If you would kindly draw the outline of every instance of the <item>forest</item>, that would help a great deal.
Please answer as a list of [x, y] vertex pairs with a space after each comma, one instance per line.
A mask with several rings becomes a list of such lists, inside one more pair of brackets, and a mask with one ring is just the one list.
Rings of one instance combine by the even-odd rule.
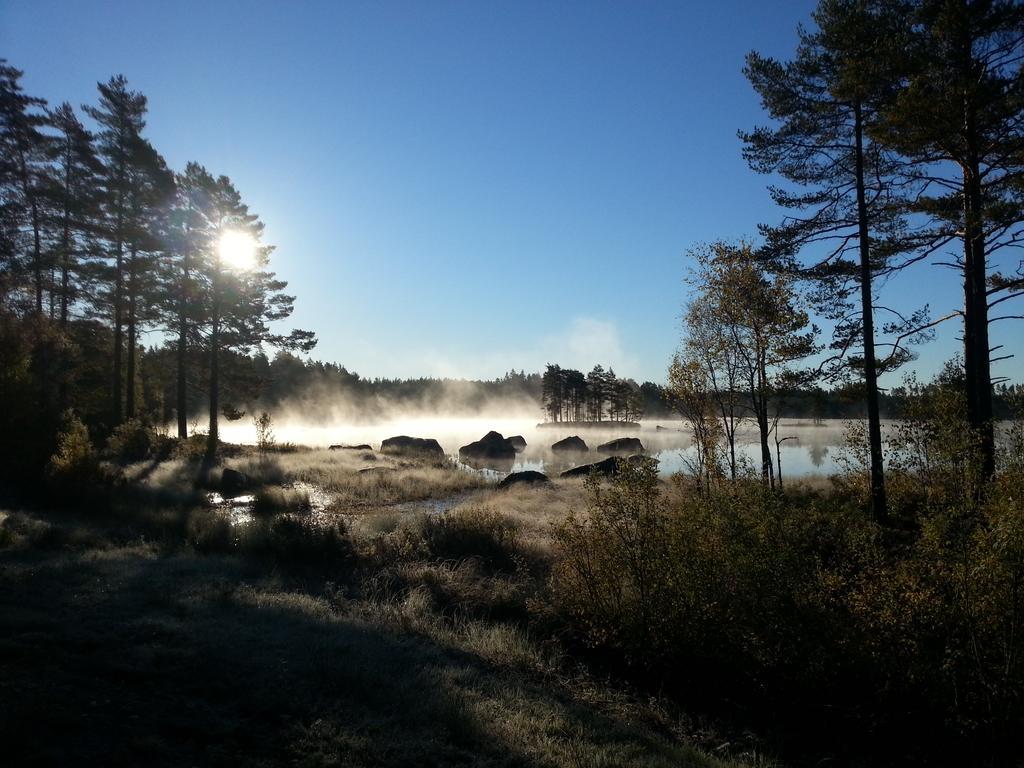
[[[147, 137], [148, 99], [119, 74], [99, 83], [92, 103], [54, 105], [25, 91], [16, 62], [0, 61], [0, 756], [13, 765], [609, 765], [622, 766], [1019, 765], [1024, 748], [1024, 383], [1004, 373], [1019, 350], [1024, 262], [1024, 4], [1009, 0], [820, 0], [779, 59], [753, 51], [739, 63], [763, 110], [761, 125], [740, 127], [737, 143], [750, 172], [764, 178], [777, 218], [735, 225], [750, 235], [690, 244], [681, 270], [679, 342], [662, 382], [632, 380], [596, 359], [589, 373], [550, 361], [543, 371], [512, 370], [497, 379], [373, 378], [313, 357], [317, 332], [289, 327], [297, 300], [274, 272], [263, 221], [228, 177], [195, 161], [174, 170]], [[372, 424], [513, 421], [539, 430], [507, 437], [493, 430], [461, 448], [432, 433], [305, 445], [275, 436], [293, 421], [357, 435]], [[844, 433], [834, 473], [782, 476], [788, 418]], [[929, 378], [915, 367], [939, 328], [957, 328], [957, 353]], [[932, 277], [957, 284], [957, 306], [938, 304]], [[914, 277], [922, 291], [882, 301], [887, 286]], [[501, 470], [462, 461], [465, 451], [495, 451]], [[252, 427], [251, 443], [222, 438], [228, 421]], [[597, 446], [582, 426], [630, 434]], [[681, 471], [664, 471], [669, 452], [683, 455]]]

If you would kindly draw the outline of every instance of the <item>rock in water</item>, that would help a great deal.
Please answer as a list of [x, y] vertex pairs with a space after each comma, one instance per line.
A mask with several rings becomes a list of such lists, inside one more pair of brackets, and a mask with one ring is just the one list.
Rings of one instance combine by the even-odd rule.
[[587, 452], [589, 449], [584, 440], [578, 436], [571, 436], [558, 441], [551, 446], [551, 450], [557, 452]]
[[527, 470], [509, 474], [497, 484], [497, 489], [504, 489], [519, 484], [537, 485], [538, 484], [550, 484], [550, 480], [545, 474], [531, 470]]
[[579, 466], [562, 472], [560, 476], [564, 478], [583, 477], [587, 477], [592, 474], [596, 474], [607, 477], [613, 477], [618, 471], [618, 463], [619, 459], [615, 457], [610, 457], [599, 462]]
[[444, 457], [443, 449], [436, 439], [431, 439], [412, 437], [402, 435], [389, 438], [384, 440], [381, 445], [381, 453], [394, 453], [417, 454], [440, 458]]
[[514, 446], [499, 433], [492, 430], [479, 440], [461, 447], [459, 451], [460, 458], [467, 459], [501, 459], [514, 458], [517, 451]]
[[586, 477], [593, 473], [607, 477], [613, 477], [619, 473], [625, 464], [638, 465], [650, 462], [657, 464], [658, 460], [651, 457], [640, 455], [634, 455], [627, 457], [620, 457], [612, 456], [595, 463], [583, 465], [562, 472], [560, 476], [565, 478], [580, 477]]
[[634, 437], [626, 437], [613, 440], [598, 446], [596, 450], [601, 453], [610, 454], [634, 454], [641, 453], [645, 450], [640, 440]]
[[522, 452], [527, 446], [526, 440], [520, 434], [507, 438], [508, 442], [515, 448], [516, 452]]
[[223, 468], [220, 484], [221, 493], [227, 497], [237, 495], [249, 488], [251, 484], [250, 478], [242, 472], [228, 468]]

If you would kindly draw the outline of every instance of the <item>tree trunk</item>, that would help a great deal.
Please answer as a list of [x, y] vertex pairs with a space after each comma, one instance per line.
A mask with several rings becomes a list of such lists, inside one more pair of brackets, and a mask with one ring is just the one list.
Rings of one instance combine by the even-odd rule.
[[61, 330], [66, 330], [68, 319], [70, 279], [70, 252], [71, 248], [70, 235], [70, 227], [66, 213], [62, 237], [62, 252], [60, 290], [60, 310], [59, 317]]
[[187, 333], [188, 329], [187, 312], [189, 273], [190, 268], [188, 258], [187, 246], [183, 259], [183, 275], [180, 289], [178, 315], [177, 368], [177, 378], [176, 405], [178, 437], [182, 439], [188, 438], [187, 413], [187, 388], [186, 383], [187, 347]]
[[216, 455], [219, 437], [218, 430], [219, 390], [219, 318], [220, 302], [218, 277], [220, 269], [219, 259], [214, 268], [214, 275], [211, 293], [213, 297], [213, 306], [211, 316], [210, 351], [209, 412], [209, 425], [206, 457], [207, 463], [211, 463]]
[[136, 375], [136, 350], [137, 332], [136, 319], [137, 301], [136, 266], [137, 251], [133, 245], [130, 253], [128, 291], [128, 312], [126, 378], [126, 415], [128, 419], [133, 419], [136, 415], [135, 389]]
[[978, 163], [973, 160], [964, 169], [965, 230], [964, 253], [965, 257], [964, 274], [965, 308], [964, 335], [964, 350], [968, 420], [978, 439], [979, 460], [982, 479], [991, 479], [995, 469], [995, 452], [989, 341], [986, 255], [983, 222], [983, 206]]
[[211, 459], [215, 456], [218, 442], [219, 376], [219, 331], [216, 318], [212, 327], [210, 341], [210, 364], [209, 401], [209, 425], [207, 449], [207, 456]]
[[759, 397], [760, 402], [757, 417], [759, 430], [762, 461], [762, 482], [770, 487], [774, 488], [774, 482], [773, 463], [769, 441], [769, 428], [767, 414], [767, 404], [762, 393]]
[[34, 243], [33, 260], [33, 266], [36, 300], [36, 312], [41, 315], [43, 310], [43, 301], [42, 297], [43, 291], [42, 266], [41, 239], [38, 211], [38, 205], [33, 195], [31, 206]]
[[117, 246], [114, 303], [114, 339], [112, 389], [112, 422], [111, 427], [117, 427], [122, 421], [122, 387], [123, 331], [122, 303], [123, 299], [123, 263], [122, 244], [119, 238]]
[[862, 328], [864, 355], [864, 376], [868, 421], [868, 433], [870, 464], [870, 491], [872, 512], [877, 522], [885, 524], [888, 520], [887, 500], [885, 488], [875, 341], [873, 314], [872, 275], [870, 256], [868, 218], [864, 180], [863, 125], [861, 105], [858, 101], [854, 106], [855, 124], [855, 161], [859, 248]]

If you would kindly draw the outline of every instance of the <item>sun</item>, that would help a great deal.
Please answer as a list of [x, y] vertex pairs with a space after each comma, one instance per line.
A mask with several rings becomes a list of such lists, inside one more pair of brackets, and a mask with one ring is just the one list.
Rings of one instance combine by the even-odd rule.
[[221, 259], [228, 267], [237, 271], [246, 271], [255, 267], [257, 241], [250, 234], [234, 230], [227, 230], [222, 233], [219, 242], [219, 251]]

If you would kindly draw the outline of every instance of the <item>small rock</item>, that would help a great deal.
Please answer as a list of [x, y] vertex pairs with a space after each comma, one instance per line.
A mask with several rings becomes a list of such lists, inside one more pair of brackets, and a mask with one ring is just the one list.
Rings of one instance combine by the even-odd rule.
[[550, 480], [547, 475], [536, 471], [528, 470], [512, 473], [498, 483], [496, 487], [499, 489], [504, 489], [519, 484], [526, 484], [530, 485], [541, 484], [549, 484]]
[[335, 444], [329, 446], [329, 450], [373, 450], [372, 446], [368, 444], [351, 445], [345, 444]]
[[221, 475], [220, 488], [222, 493], [226, 496], [234, 496], [249, 488], [251, 484], [250, 478], [242, 472], [229, 468], [224, 468]]

